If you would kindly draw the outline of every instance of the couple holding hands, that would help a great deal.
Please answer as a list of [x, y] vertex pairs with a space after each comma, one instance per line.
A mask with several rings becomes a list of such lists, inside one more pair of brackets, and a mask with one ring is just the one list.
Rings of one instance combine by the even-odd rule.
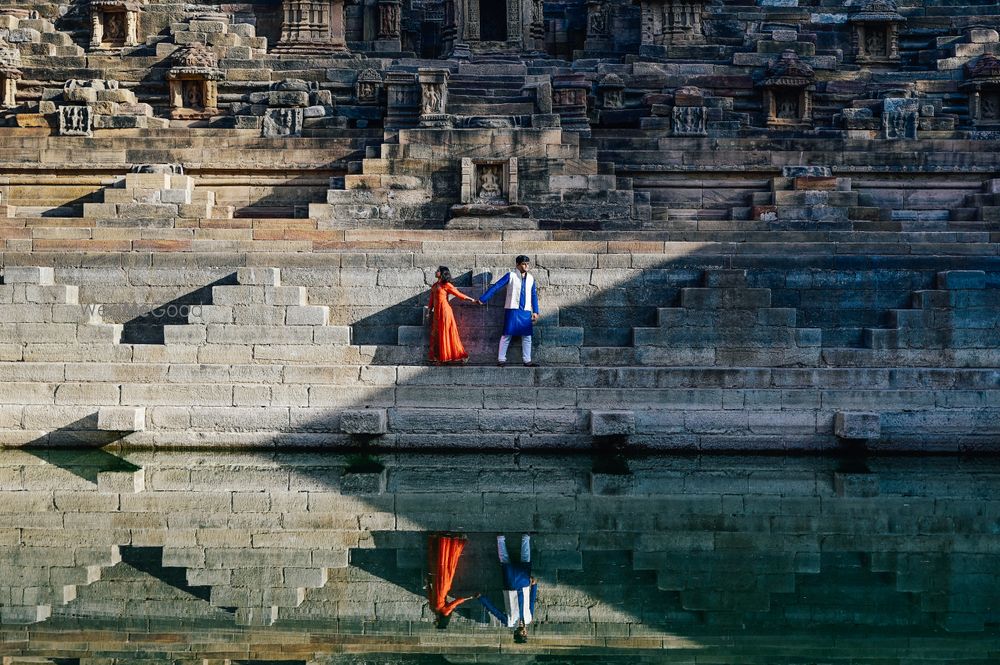
[[494, 282], [486, 292], [477, 299], [462, 294], [451, 282], [450, 269], [441, 265], [436, 272], [437, 280], [431, 289], [429, 305], [431, 320], [429, 360], [433, 364], [466, 362], [469, 357], [461, 341], [453, 311], [449, 302], [449, 294], [459, 299], [484, 305], [502, 288], [506, 289], [504, 329], [500, 339], [497, 365], [505, 367], [508, 348], [513, 337], [522, 337], [522, 360], [526, 367], [537, 367], [532, 361], [532, 345], [533, 323], [538, 317], [539, 310], [536, 284], [533, 276], [529, 273], [530, 261], [529, 257], [521, 255], [516, 258], [516, 270], [509, 272]]

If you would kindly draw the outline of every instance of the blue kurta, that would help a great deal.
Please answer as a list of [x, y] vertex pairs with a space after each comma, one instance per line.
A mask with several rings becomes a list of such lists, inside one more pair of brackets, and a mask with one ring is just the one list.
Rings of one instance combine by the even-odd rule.
[[[508, 288], [506, 302], [503, 335], [521, 337], [530, 337], [533, 333], [533, 327], [532, 314], [538, 314], [538, 302], [536, 285], [533, 277], [527, 274], [523, 277], [519, 274], [508, 272], [490, 287], [479, 299], [483, 303], [487, 302], [502, 288]], [[519, 287], [519, 293], [512, 293], [515, 286]]]

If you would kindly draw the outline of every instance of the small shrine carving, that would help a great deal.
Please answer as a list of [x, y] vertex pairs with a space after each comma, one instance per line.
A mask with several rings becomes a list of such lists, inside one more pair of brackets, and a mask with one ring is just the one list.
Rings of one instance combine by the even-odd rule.
[[785, 50], [779, 58], [771, 63], [766, 70], [764, 79], [757, 84], [763, 90], [763, 106], [766, 125], [771, 126], [800, 126], [812, 124], [812, 97], [815, 90], [815, 74], [811, 67], [801, 61], [793, 50]]
[[852, 31], [851, 36], [855, 59], [859, 63], [894, 63], [899, 61], [899, 25], [907, 20], [898, 12], [894, 0], [865, 0], [860, 6], [859, 11], [848, 15]]
[[355, 86], [355, 96], [358, 103], [364, 105], [374, 105], [379, 103], [384, 85], [382, 77], [376, 69], [369, 68], [362, 71], [358, 76]]
[[970, 121], [975, 127], [1000, 127], [1000, 59], [991, 54], [985, 54], [966, 66], [966, 70], [969, 80], [961, 85], [961, 89], [967, 91]]
[[68, 105], [59, 107], [59, 134], [65, 136], [92, 136], [92, 117], [91, 108], [87, 106]]
[[170, 107], [170, 118], [191, 119], [218, 115], [217, 82], [223, 75], [217, 66], [217, 58], [214, 52], [203, 44], [195, 43], [185, 46], [174, 54], [173, 65], [166, 75], [169, 87]]
[[624, 108], [625, 104], [624, 99], [624, 93], [626, 86], [621, 77], [616, 74], [611, 73], [602, 78], [597, 85], [600, 106], [604, 109], [619, 109]]
[[139, 16], [141, 9], [141, 3], [136, 0], [90, 0], [89, 7], [91, 24], [90, 49], [103, 49], [135, 46], [139, 45]]

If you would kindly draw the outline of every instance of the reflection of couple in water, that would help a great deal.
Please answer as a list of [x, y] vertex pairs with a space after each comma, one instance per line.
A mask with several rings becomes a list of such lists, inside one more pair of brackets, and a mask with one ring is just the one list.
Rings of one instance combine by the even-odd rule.
[[[537, 594], [537, 585], [531, 574], [530, 547], [530, 535], [524, 534], [521, 541], [519, 562], [511, 562], [504, 535], [497, 535], [497, 549], [503, 576], [504, 599], [505, 611], [500, 611], [488, 597], [481, 594], [475, 596], [488, 612], [508, 628], [514, 628], [514, 638], [516, 642], [525, 642], [527, 638], [527, 625], [532, 622]], [[428, 550], [428, 570], [427, 590], [430, 607], [436, 616], [435, 624], [438, 629], [446, 628], [455, 609], [473, 597], [456, 598], [448, 602], [448, 596], [453, 582], [459, 559], [467, 541], [465, 536], [457, 534], [434, 534], [429, 537]]]

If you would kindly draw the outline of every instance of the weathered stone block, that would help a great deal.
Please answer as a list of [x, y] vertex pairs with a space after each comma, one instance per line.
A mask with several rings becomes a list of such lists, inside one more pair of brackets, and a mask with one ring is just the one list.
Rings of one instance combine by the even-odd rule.
[[285, 321], [286, 325], [306, 325], [325, 326], [329, 321], [329, 308], [325, 306], [287, 306]]
[[9, 265], [3, 268], [3, 284], [19, 284], [42, 285], [50, 286], [54, 284], [54, 269], [50, 267], [20, 266], [11, 266]]
[[145, 407], [118, 407], [106, 406], [100, 408], [98, 412], [98, 429], [103, 431], [126, 432], [135, 432], [144, 431], [146, 418]]
[[363, 409], [361, 410], [348, 410], [341, 413], [340, 420], [341, 431], [351, 434], [366, 434], [373, 435], [384, 434], [388, 431], [387, 422], [387, 413], [385, 409]]
[[280, 270], [276, 268], [239, 268], [237, 271], [237, 282], [241, 285], [266, 286], [281, 286]]
[[590, 431], [592, 436], [598, 437], [607, 436], [626, 436], [635, 433], [635, 416], [633, 411], [591, 411]]
[[834, 434], [838, 437], [844, 439], [863, 439], [867, 440], [878, 439], [881, 434], [880, 414], [871, 412], [853, 412], [837, 411], [834, 418]]

